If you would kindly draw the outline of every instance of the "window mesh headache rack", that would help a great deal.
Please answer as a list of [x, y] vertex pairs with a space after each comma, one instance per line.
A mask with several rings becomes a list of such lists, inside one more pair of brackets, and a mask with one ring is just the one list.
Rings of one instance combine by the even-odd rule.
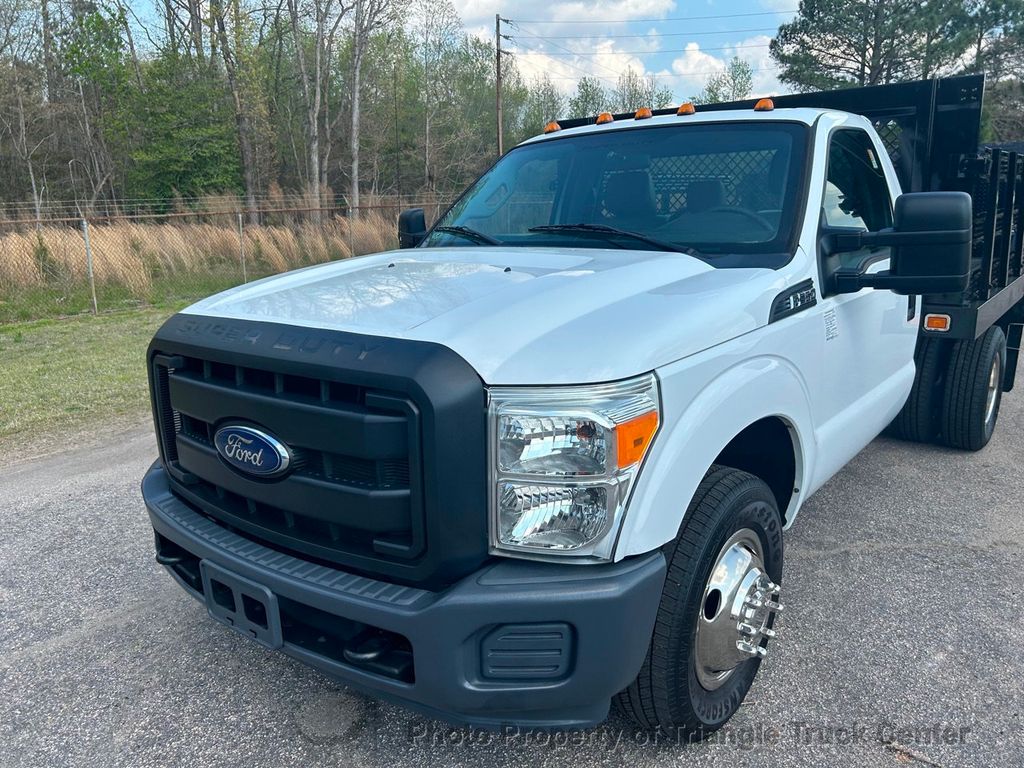
[[[1024, 145], [980, 147], [981, 120], [985, 75], [964, 76], [773, 97], [774, 107], [834, 109], [862, 115], [870, 119], [886, 148], [905, 192], [934, 191], [963, 191], [972, 195], [973, 207], [972, 275], [964, 293], [924, 296], [924, 313], [948, 314], [951, 319], [946, 338], [974, 339], [996, 322], [1006, 327], [1024, 322], [1024, 236]], [[698, 113], [731, 110], [753, 110], [756, 99], [696, 106]], [[595, 117], [558, 121], [562, 129], [594, 124]], [[654, 115], [676, 115], [676, 107], [654, 111]], [[632, 112], [614, 116], [617, 120], [634, 118]]]

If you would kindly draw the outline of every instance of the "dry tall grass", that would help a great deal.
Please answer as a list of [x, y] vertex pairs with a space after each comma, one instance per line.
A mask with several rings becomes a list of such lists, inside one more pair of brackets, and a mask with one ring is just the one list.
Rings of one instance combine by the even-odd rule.
[[[190, 222], [158, 223], [123, 222], [90, 226], [90, 235], [96, 283], [124, 286], [132, 295], [143, 298], [160, 277], [236, 273], [241, 283], [241, 256], [244, 251], [248, 276], [278, 273], [303, 266], [396, 248], [397, 244], [393, 219], [373, 212], [355, 220], [333, 217], [293, 225], [245, 226], [241, 244], [235, 217], [223, 217], [223, 223]], [[54, 284], [76, 284], [88, 279], [82, 232], [74, 226], [47, 225], [39, 230], [0, 231], [0, 290], [8, 291]]]

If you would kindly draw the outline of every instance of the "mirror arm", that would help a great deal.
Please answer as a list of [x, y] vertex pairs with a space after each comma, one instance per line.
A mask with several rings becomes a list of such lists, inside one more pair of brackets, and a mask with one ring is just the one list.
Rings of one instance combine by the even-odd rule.
[[[831, 286], [833, 293], [855, 293], [865, 288], [890, 290], [900, 295], [907, 295], [948, 292], [942, 285], [950, 279], [946, 276], [927, 277], [894, 275], [889, 269], [873, 273], [861, 273], [854, 269], [839, 269], [832, 275]], [[967, 284], [968, 274], [957, 276], [965, 288]], [[936, 280], [939, 284], [935, 285]]]
[[841, 294], [857, 292], [864, 288], [890, 288], [894, 279], [889, 270], [880, 271], [876, 273], [863, 273], [856, 269], [838, 269], [832, 276], [832, 292]]
[[847, 252], [876, 247], [896, 247], [906, 244], [918, 246], [949, 244], [957, 243], [961, 244], [970, 242], [971, 230], [937, 230], [922, 232], [900, 232], [890, 228], [874, 232], [859, 231], [847, 233], [832, 233], [832, 252]]
[[874, 273], [864, 273], [854, 269], [840, 269], [833, 274], [833, 285], [837, 293], [853, 293], [865, 288], [891, 288], [898, 279], [893, 276], [890, 270], [884, 270]]

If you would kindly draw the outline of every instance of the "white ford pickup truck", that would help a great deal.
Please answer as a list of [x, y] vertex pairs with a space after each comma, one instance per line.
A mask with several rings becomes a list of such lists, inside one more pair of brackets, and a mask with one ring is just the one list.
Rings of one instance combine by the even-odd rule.
[[1012, 388], [1022, 319], [1022, 167], [1015, 152], [977, 148], [982, 80], [970, 77], [879, 88], [565, 121], [505, 154], [428, 230], [421, 209], [400, 215], [401, 250], [318, 266], [244, 285], [198, 303], [171, 318], [152, 341], [148, 361], [160, 458], [143, 480], [143, 493], [155, 533], [157, 561], [220, 622], [360, 689], [454, 721], [489, 726], [583, 727], [603, 721], [613, 700], [641, 726], [698, 738], [722, 726], [739, 708], [769, 648], [784, 600], [783, 540], [808, 497], [881, 432], [976, 451], [992, 436], [1002, 392]]

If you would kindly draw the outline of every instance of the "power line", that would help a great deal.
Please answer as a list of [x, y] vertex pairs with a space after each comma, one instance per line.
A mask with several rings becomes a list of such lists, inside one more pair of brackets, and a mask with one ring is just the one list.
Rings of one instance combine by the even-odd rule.
[[[611, 50], [596, 52], [573, 52], [569, 53], [547, 52], [540, 51], [549, 56], [581, 56], [592, 57], [610, 55], [655, 55], [681, 53], [685, 53], [692, 49], [678, 49], [636, 50]], [[752, 44], [746, 45], [729, 46], [708, 48], [699, 48], [698, 52], [719, 51], [727, 51], [754, 48], [768, 48], [771, 44]]]
[[579, 24], [640, 23], [658, 23], [665, 22], [722, 19], [776, 15], [783, 15], [798, 12], [798, 9], [785, 10], [712, 15], [642, 19], [625, 18], [619, 19], [589, 19], [569, 21], [565, 20], [546, 20], [510, 19], [507, 21], [535, 24]]
[[629, 38], [674, 37], [690, 37], [712, 35], [731, 35], [740, 33], [761, 32], [777, 32], [779, 27], [735, 29], [716, 31], [707, 31], [660, 33], [608, 35], [601, 34], [589, 35], [567, 35], [557, 36], [521, 35], [525, 38], [537, 38], [549, 40], [561, 39], [566, 40], [622, 39]]
[[[569, 67], [587, 77], [594, 77], [616, 84], [621, 74], [607, 68], [608, 67], [601, 67], [615, 74], [614, 78], [606, 75], [597, 74], [587, 71], [570, 61], [561, 61], [560, 59], [559, 63]], [[550, 56], [551, 54], [547, 52], [520, 42], [515, 39], [516, 44], [524, 47], [529, 51], [544, 56]], [[550, 79], [573, 80], [577, 80], [580, 78], [566, 77], [556, 77]]]
[[[644, 77], [652, 77], [657, 79], [666, 78], [672, 78], [676, 79], [709, 76], [721, 73], [724, 70], [711, 70], [702, 72], [676, 73], [648, 73], [641, 76]], [[770, 67], [752, 68], [750, 71], [755, 73], [760, 72], [779, 71], [783, 67], [777, 66]], [[556, 80], [566, 80], [570, 81], [577, 80], [578, 78], [559, 76], [552, 76], [548, 75], [549, 79]]]
[[[554, 47], [573, 55], [576, 54], [572, 50], [549, 39], [537, 36], [536, 39], [544, 40]], [[601, 64], [600, 62], [594, 62], [595, 65], [614, 75], [617, 80], [622, 74], [621, 73]], [[535, 51], [544, 55], [548, 55], [543, 51]]]
[[[573, 51], [555, 40], [591, 39], [595, 36], [548, 36], [537, 34], [535, 30], [523, 29], [519, 24], [560, 23], [554, 22], [501, 19], [509, 25], [528, 34], [518, 34], [504, 37], [530, 52], [549, 57], [594, 57], [608, 55], [653, 55], [686, 53], [688, 49], [585, 52]], [[716, 34], [727, 35], [750, 32], [776, 31], [777, 27], [770, 28], [736, 29], [719, 32], [655, 33], [648, 35], [623, 35], [601, 36], [602, 40], [608, 37], [617, 38], [670, 37]], [[585, 70], [570, 61], [556, 60], [585, 76], [616, 82], [622, 74], [596, 61], [591, 64], [613, 74], [615, 79]], [[788, 11], [736, 14], [716, 16], [653, 20], [634, 19], [630, 21], [678, 21], [705, 18], [728, 18], [769, 15], [775, 13], [788, 13]], [[722, 70], [681, 74], [671, 73], [651, 73], [645, 76], [676, 79], [718, 75]], [[700, 52], [733, 50], [751, 48], [767, 48], [770, 44], [748, 44], [744, 45], [701, 48]], [[523, 40], [537, 40], [559, 49], [561, 53], [545, 50], [523, 42]], [[781, 66], [752, 68], [751, 72], [779, 71]], [[573, 77], [548, 75], [549, 79], [567, 81], [580, 80]], [[578, 23], [597, 23], [596, 20], [584, 20]]]

